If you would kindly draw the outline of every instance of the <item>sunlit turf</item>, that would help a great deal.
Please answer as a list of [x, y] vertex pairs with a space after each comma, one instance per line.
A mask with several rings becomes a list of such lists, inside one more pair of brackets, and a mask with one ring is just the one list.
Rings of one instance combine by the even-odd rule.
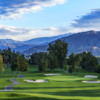
[[[21, 83], [13, 87], [14, 91], [10, 92], [0, 92], [0, 100], [100, 100], [100, 84], [87, 83], [83, 83], [80, 81], [87, 80], [100, 80], [100, 75], [100, 74], [82, 71], [80, 72], [75, 72], [71, 74], [67, 74], [60, 72], [51, 72], [52, 73], [60, 73], [63, 75], [57, 76], [44, 76], [44, 73], [36, 72], [36, 68], [35, 70], [34, 67], [30, 67], [29, 71], [28, 72], [24, 72], [21, 74], [25, 77], [21, 79], [18, 78], [18, 73], [17, 71], [15, 75], [13, 72], [12, 73], [8, 67], [4, 73], [0, 73], [0, 90], [2, 90], [8, 85], [13, 83], [9, 81], [9, 80], [13, 78], [16, 78], [17, 81]], [[44, 79], [48, 80], [48, 83], [28, 83], [24, 81], [22, 81], [26, 79], [34, 79], [32, 80], [40, 79]], [[99, 77], [97, 79], [85, 78], [84, 79], [84, 75], [98, 75]], [[47, 73], [51, 73], [49, 72], [47, 72]]]

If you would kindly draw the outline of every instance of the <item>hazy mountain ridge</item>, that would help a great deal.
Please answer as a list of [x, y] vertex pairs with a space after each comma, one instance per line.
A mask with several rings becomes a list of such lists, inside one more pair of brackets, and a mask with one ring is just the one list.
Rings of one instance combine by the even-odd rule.
[[[84, 51], [89, 51], [93, 53], [93, 55], [98, 56], [100, 56], [100, 32], [93, 31], [89, 31], [87, 32], [83, 32], [75, 34], [73, 34], [69, 36], [61, 38], [59, 39], [64, 40], [68, 43], [68, 55], [72, 53], [80, 53]], [[23, 52], [25, 54], [31, 54], [37, 52], [46, 52], [48, 47], [48, 45], [41, 45], [43, 46], [34, 47], [28, 50]]]
[[[92, 31], [87, 31], [89, 32], [84, 32], [72, 35], [72, 36], [61, 38], [61, 40], [65, 40], [69, 45], [69, 53], [79, 53], [85, 51], [89, 51], [93, 53], [93, 55], [97, 56], [100, 55], [100, 53], [97, 53], [97, 49], [98, 51], [100, 47], [100, 32]], [[94, 48], [95, 46], [95, 50]]]
[[11, 39], [0, 39], [0, 49], [3, 49], [1, 50], [6, 49], [9, 47], [13, 50], [22, 52], [28, 48], [34, 47], [32, 46], [34, 45], [30, 45], [24, 44], [24, 43], [20, 41], [16, 41]]
[[16, 41], [9, 39], [0, 39], [0, 48], [3, 49], [7, 49], [9, 46], [12, 50], [19, 51], [21, 51], [19, 52], [26, 54], [24, 55], [29, 55], [36, 52], [46, 52], [48, 47], [48, 45], [49, 43], [58, 39], [65, 40], [68, 44], [68, 55], [72, 53], [79, 53], [85, 51], [89, 51], [93, 53], [93, 55], [98, 56], [100, 56], [100, 32], [92, 31], [87, 31], [89, 32], [84, 32], [73, 34], [69, 33], [71, 34], [66, 34], [58, 36], [50, 37], [45, 37], [33, 39], [27, 41], [19, 42], [21, 41]]
[[37, 38], [29, 40], [22, 42], [25, 44], [36, 45], [47, 44], [53, 41], [66, 36], [72, 35], [72, 33], [68, 33], [68, 34], [61, 35], [49, 37], [45, 37]]
[[[71, 33], [67, 34], [51, 37], [45, 37], [37, 38], [25, 41], [21, 42], [22, 41], [17, 41], [10, 39], [0, 39], [0, 49], [7, 49], [9, 47], [13, 50], [23, 52], [33, 47], [35, 47], [35, 48], [39, 46], [46, 45], [52, 41], [56, 40], [57, 39], [62, 37], [71, 35]], [[37, 48], [38, 49], [37, 52], [40, 50]], [[45, 49], [41, 50], [44, 51], [44, 50]]]

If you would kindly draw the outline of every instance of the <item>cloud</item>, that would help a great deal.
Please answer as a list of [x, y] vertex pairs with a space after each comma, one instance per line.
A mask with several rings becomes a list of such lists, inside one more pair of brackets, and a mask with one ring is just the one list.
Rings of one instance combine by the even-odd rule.
[[94, 10], [91, 12], [85, 15], [78, 19], [76, 19], [72, 25], [73, 27], [78, 28], [82, 28], [80, 29], [85, 28], [91, 29], [100, 30], [99, 28], [100, 26], [100, 9], [95, 9], [97, 10]]
[[34, 13], [41, 10], [45, 7], [49, 7], [54, 6], [58, 4], [63, 4], [68, 0], [0, 0], [0, 18], [5, 19], [12, 19], [20, 17], [20, 15], [24, 14], [25, 13], [31, 12]]
[[19, 28], [11, 26], [8, 26], [0, 25], [0, 39], [12, 39], [22, 41], [31, 39], [41, 37], [46, 37], [59, 35], [64, 34], [68, 31], [67, 30], [62, 28], [57, 28], [53, 27], [45, 28], [36, 29], [32, 28]]
[[41, 28], [37, 29], [33, 28], [24, 28], [18, 27], [20, 28], [11, 26], [5, 26], [1, 24], [0, 25], [0, 39], [11, 39], [21, 41], [23, 41], [35, 38], [42, 37], [47, 37], [60, 35], [70, 33], [76, 33], [90, 30], [94, 30], [95, 29], [88, 28], [84, 27], [86, 28], [82, 27], [84, 28], [77, 27], [73, 27], [71, 26], [67, 28], [65, 27], [61, 27], [57, 28], [53, 27]]

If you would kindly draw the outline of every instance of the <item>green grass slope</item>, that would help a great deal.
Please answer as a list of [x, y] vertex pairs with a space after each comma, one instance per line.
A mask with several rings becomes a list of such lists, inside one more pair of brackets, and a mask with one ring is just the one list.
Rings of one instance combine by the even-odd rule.
[[[16, 78], [17, 81], [21, 83], [13, 87], [14, 91], [9, 92], [3, 91], [5, 92], [0, 92], [0, 100], [100, 100], [100, 84], [84, 83], [80, 82], [82, 81], [89, 80], [100, 80], [100, 75], [100, 74], [87, 72], [78, 72], [67, 75], [67, 74], [62, 73], [62, 75], [58, 76], [44, 76], [44, 73], [34, 72], [34, 68], [32, 67], [31, 66], [28, 72], [24, 72], [21, 74], [25, 77], [21, 79], [18, 78], [18, 73], [14, 74], [10, 70], [9, 68], [5, 70], [7, 71], [3, 73], [0, 73], [0, 90], [2, 90], [8, 85], [13, 83], [9, 81], [9, 80], [13, 78]], [[34, 79], [32, 80], [40, 79], [44, 79], [48, 80], [48, 83], [28, 83], [24, 81], [22, 81], [26, 79]], [[85, 78], [84, 79], [84, 75], [98, 75], [99, 77], [97, 79]]]

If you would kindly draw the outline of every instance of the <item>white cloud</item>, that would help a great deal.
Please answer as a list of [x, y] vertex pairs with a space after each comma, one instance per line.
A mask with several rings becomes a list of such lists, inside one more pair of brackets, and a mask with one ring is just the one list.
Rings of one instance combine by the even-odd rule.
[[63, 4], [68, 0], [1, 0], [0, 3], [0, 18], [5, 19], [11, 19], [21, 17], [19, 16], [25, 13], [31, 12], [34, 13], [41, 10], [45, 7], [49, 7], [54, 6], [58, 4]]
[[67, 29], [61, 28], [57, 28], [53, 27], [45, 28], [36, 29], [32, 28], [19, 28], [11, 26], [5, 26], [0, 24], [0, 39], [12, 39], [22, 41], [31, 39], [41, 37], [46, 37], [59, 35], [67, 33]]
[[93, 10], [89, 13], [88, 13], [77, 19], [75, 19], [68, 29], [67, 32], [77, 33], [80, 32], [88, 31], [92, 30], [96, 31], [100, 31], [100, 9], [96, 9], [94, 10]]
[[92, 28], [90, 27], [91, 28], [87, 27], [89, 28], [85, 27], [80, 28], [82, 27], [75, 27], [71, 26], [68, 28], [64, 27], [56, 28], [55, 27], [43, 28], [38, 29], [32, 28], [19, 28], [11, 26], [5, 26], [0, 24], [0, 39], [12, 39], [16, 40], [23, 41], [35, 38], [42, 37], [47, 37], [59, 35], [70, 33], [75, 33], [87, 31], [91, 30], [100, 31], [100, 30], [99, 26], [98, 29], [96, 26], [96, 28], [94, 27]]
[[100, 9], [95, 9], [97, 10], [94, 10], [87, 14], [82, 16], [81, 18], [75, 20], [73, 24], [71, 25], [74, 27], [79, 28], [77, 27], [82, 28], [99, 28], [100, 26]]

